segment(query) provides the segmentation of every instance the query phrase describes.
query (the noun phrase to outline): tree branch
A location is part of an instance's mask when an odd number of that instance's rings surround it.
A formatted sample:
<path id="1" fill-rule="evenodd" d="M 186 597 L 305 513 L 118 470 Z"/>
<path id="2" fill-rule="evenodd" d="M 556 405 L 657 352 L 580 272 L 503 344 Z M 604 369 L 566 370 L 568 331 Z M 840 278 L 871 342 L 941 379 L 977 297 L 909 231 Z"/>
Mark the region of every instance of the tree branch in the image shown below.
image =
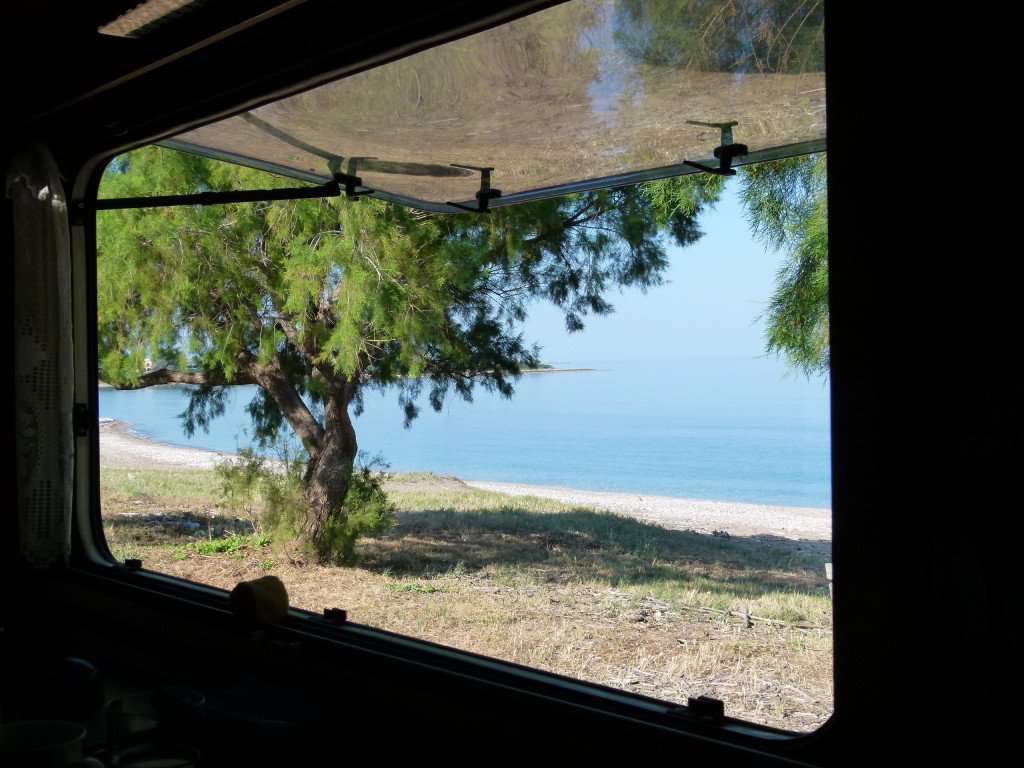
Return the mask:
<path id="1" fill-rule="evenodd" d="M 316 419 L 300 396 L 294 384 L 282 368 L 279 360 L 275 357 L 270 363 L 261 366 L 252 354 L 244 353 L 240 358 L 240 362 L 251 377 L 254 383 L 264 388 L 275 401 L 282 415 L 298 436 L 312 456 L 321 448 L 324 435 L 324 428 Z"/>
<path id="2" fill-rule="evenodd" d="M 608 210 L 591 201 L 561 221 L 561 230 L 567 230 L 588 223 L 606 214 Z M 539 233 L 534 236 L 523 240 L 524 244 L 529 245 L 552 241 L 556 237 L 554 233 Z"/>
<path id="3" fill-rule="evenodd" d="M 126 382 L 113 385 L 116 390 L 136 390 L 162 384 L 188 384 L 208 386 L 224 386 L 254 384 L 258 382 L 246 372 L 240 371 L 229 379 L 220 371 L 200 372 L 188 372 L 176 371 L 164 368 L 148 372 L 142 375 L 137 383 Z"/>
<path id="4" fill-rule="evenodd" d="M 287 339 L 295 349 L 302 353 L 309 363 L 313 362 L 319 352 L 315 337 L 313 334 L 307 331 L 304 339 L 300 340 L 298 329 L 291 318 L 281 315 L 275 319 Z"/>

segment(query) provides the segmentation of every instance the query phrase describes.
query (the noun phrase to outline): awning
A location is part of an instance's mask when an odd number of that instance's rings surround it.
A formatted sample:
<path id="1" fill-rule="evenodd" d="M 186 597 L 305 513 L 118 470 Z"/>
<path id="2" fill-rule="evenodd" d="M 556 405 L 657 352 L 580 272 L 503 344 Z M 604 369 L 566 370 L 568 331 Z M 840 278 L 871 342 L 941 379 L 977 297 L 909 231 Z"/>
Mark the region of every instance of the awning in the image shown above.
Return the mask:
<path id="1" fill-rule="evenodd" d="M 263 169 L 318 184 L 339 180 L 351 190 L 432 211 L 445 212 L 492 207 L 579 190 L 617 185 L 824 150 L 826 133 L 823 22 L 821 3 L 775 0 L 724 3 L 718 0 L 573 0 L 494 28 L 424 51 L 161 141 L 162 146 Z M 357 28 L 336 34 L 359 34 Z"/>

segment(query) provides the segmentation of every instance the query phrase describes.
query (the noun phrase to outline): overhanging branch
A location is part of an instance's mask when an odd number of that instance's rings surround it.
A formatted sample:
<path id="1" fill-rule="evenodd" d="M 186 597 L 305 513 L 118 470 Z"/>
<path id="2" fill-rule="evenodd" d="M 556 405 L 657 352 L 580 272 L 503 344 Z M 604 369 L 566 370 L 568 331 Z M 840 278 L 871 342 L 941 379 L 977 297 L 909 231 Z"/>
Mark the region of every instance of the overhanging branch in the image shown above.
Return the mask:
<path id="1" fill-rule="evenodd" d="M 114 384 L 114 388 L 120 390 L 135 390 L 163 384 L 189 384 L 207 386 L 222 386 L 256 384 L 256 380 L 244 372 L 240 371 L 230 378 L 225 376 L 223 372 L 189 372 L 177 371 L 164 368 L 148 372 L 142 375 L 137 382 L 125 382 Z"/>

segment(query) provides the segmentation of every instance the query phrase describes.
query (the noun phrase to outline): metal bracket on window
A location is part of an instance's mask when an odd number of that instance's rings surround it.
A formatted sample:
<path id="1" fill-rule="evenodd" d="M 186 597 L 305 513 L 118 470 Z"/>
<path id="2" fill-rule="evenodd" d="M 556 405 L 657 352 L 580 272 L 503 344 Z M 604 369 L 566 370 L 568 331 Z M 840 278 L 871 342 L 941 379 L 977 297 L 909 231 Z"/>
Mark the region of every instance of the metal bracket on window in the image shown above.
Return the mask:
<path id="1" fill-rule="evenodd" d="M 347 610 L 336 608 L 325 608 L 323 611 L 324 618 L 329 622 L 333 624 L 345 624 L 347 621 Z"/>
<path id="2" fill-rule="evenodd" d="M 684 164 L 705 172 L 723 176 L 731 176 L 737 172 L 731 167 L 733 158 L 738 156 L 742 157 L 748 155 L 748 147 L 743 144 L 733 143 L 732 127 L 738 125 L 738 121 L 734 121 L 718 123 L 687 120 L 687 124 L 718 128 L 721 132 L 721 145 L 715 148 L 713 153 L 715 157 L 719 159 L 719 167 L 717 168 L 684 159 Z"/>
<path id="3" fill-rule="evenodd" d="M 91 422 L 91 417 L 89 409 L 87 405 L 83 403 L 75 403 L 73 407 L 72 418 L 73 434 L 77 437 L 84 437 L 89 434 Z"/>
<path id="4" fill-rule="evenodd" d="M 372 160 L 377 158 L 348 157 L 346 173 L 341 171 L 341 158 L 333 159 L 328 162 L 329 169 L 334 179 L 339 185 L 344 187 L 345 195 L 348 200 L 359 200 L 361 195 L 373 194 L 375 190 L 363 186 L 361 178 L 357 174 L 358 162 L 363 159 Z M 357 194 L 356 187 L 361 188 Z"/>
<path id="5" fill-rule="evenodd" d="M 691 716 L 706 720 L 717 721 L 724 719 L 724 703 L 712 697 L 701 695 L 700 696 L 688 698 L 687 707 Z"/>
<path id="6" fill-rule="evenodd" d="M 453 163 L 452 166 L 469 170 L 474 170 L 480 172 L 481 176 L 481 181 L 480 190 L 474 195 L 478 201 L 478 207 L 474 208 L 454 202 L 448 201 L 447 204 L 460 209 L 476 213 L 489 213 L 489 204 L 492 199 L 500 198 L 502 194 L 500 190 L 491 188 L 490 183 L 490 175 L 494 168 L 492 167 L 479 167 L 456 164 Z"/>

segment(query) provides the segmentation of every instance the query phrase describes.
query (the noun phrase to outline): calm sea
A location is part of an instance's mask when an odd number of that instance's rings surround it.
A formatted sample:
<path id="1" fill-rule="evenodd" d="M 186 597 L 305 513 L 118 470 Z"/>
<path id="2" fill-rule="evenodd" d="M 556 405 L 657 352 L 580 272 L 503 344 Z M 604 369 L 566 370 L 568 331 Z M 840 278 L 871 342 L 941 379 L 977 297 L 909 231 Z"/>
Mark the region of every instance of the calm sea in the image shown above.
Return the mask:
<path id="1" fill-rule="evenodd" d="M 423 401 L 420 417 L 406 430 L 394 392 L 367 392 L 364 413 L 355 420 L 360 449 L 371 456 L 379 454 L 395 471 L 426 471 L 472 479 L 791 506 L 831 507 L 830 430 L 827 382 L 786 375 L 786 368 L 775 360 L 715 360 L 564 363 L 594 370 L 524 374 L 511 401 L 479 390 L 471 404 L 454 398 L 437 414 Z M 226 413 L 205 432 L 186 438 L 178 417 L 187 402 L 187 387 L 169 386 L 130 392 L 100 389 L 100 415 L 130 422 L 133 433 L 167 443 L 231 451 L 247 444 L 248 418 L 244 409 L 254 393 L 252 387 L 236 387 Z"/>

